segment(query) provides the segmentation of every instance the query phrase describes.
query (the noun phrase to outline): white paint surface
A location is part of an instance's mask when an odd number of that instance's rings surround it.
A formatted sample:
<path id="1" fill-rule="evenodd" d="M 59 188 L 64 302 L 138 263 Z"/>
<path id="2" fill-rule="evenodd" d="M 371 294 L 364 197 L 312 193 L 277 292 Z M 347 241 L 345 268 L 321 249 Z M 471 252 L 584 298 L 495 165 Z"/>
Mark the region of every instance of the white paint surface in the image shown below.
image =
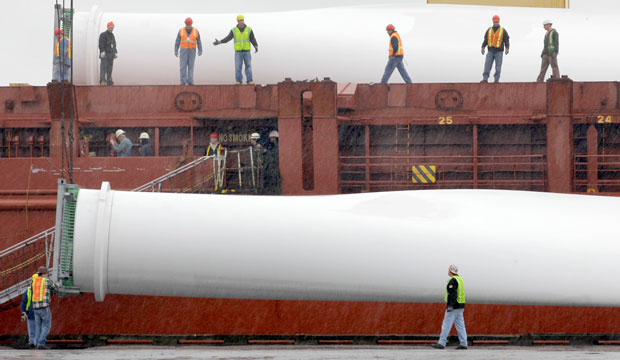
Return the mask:
<path id="1" fill-rule="evenodd" d="M 76 218 L 74 254 L 74 282 L 85 292 L 94 292 L 100 302 L 106 293 L 117 294 L 227 298 L 378 301 L 442 302 L 449 264 L 457 264 L 464 280 L 468 303 L 617 306 L 620 290 L 609 284 L 618 267 L 620 248 L 614 225 L 620 215 L 620 198 L 511 191 L 477 190 L 433 190 L 304 197 L 298 196 L 241 196 L 122 192 L 109 190 L 104 182 L 103 191 L 80 189 Z"/>

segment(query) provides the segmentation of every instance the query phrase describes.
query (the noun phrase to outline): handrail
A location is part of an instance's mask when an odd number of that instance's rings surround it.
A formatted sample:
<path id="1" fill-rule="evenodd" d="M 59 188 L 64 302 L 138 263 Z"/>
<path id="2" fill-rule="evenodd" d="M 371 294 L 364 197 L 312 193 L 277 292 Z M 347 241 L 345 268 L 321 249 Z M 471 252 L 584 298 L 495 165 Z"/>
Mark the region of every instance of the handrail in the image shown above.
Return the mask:
<path id="1" fill-rule="evenodd" d="M 132 190 L 134 192 L 141 192 L 150 189 L 154 191 L 156 185 L 160 184 L 176 176 L 201 164 L 209 159 L 214 158 L 213 154 L 212 156 L 202 156 L 197 159 L 182 166 L 143 185 L 139 187 Z"/>

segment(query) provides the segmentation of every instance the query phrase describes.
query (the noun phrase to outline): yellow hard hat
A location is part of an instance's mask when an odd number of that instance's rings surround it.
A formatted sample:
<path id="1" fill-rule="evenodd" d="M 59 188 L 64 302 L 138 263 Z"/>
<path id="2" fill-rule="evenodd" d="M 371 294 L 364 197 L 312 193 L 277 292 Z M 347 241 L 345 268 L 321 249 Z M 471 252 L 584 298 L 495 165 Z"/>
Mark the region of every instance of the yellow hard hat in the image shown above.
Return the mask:
<path id="1" fill-rule="evenodd" d="M 32 281 L 36 280 L 38 277 L 38 273 L 36 273 L 32 275 Z"/>
<path id="2" fill-rule="evenodd" d="M 240 14 L 240 15 L 237 16 L 237 21 L 244 20 L 244 16 Z"/>

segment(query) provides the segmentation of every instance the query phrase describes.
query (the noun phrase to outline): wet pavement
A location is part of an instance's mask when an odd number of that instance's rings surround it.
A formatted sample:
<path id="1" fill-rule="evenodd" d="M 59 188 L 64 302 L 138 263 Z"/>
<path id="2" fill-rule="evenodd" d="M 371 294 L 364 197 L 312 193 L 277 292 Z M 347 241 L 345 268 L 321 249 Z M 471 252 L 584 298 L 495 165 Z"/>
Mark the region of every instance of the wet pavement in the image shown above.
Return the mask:
<path id="1" fill-rule="evenodd" d="M 18 350 L 0 346 L 0 360 L 11 360 L 33 359 L 42 360 L 51 359 L 76 360 L 145 360 L 149 359 L 164 360 L 192 360 L 196 359 L 247 360 L 306 360 L 323 359 L 338 360 L 352 359 L 356 360 L 367 359 L 379 360 L 386 359 L 456 359 L 460 360 L 469 359 L 475 360 L 490 359 L 543 359 L 547 360 L 562 359 L 595 359 L 599 360 L 620 359 L 620 346 L 599 346 L 578 347 L 568 346 L 523 347 L 513 346 L 501 346 L 471 347 L 467 350 L 457 350 L 450 348 L 443 350 L 436 350 L 429 347 L 413 346 L 262 346 L 231 346 L 221 347 L 189 346 L 185 347 L 133 346 L 109 346 L 75 350 Z"/>

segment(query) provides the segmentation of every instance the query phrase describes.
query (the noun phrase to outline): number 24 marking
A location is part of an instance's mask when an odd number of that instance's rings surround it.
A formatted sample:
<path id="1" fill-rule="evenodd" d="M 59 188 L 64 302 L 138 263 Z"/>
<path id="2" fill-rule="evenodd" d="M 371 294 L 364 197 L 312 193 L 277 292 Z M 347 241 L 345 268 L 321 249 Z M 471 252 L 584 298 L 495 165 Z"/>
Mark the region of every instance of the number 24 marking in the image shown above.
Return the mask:
<path id="1" fill-rule="evenodd" d="M 603 115 L 598 115 L 597 118 L 597 123 L 600 124 L 608 123 L 612 123 L 612 116 L 610 115 L 605 116 Z"/>

